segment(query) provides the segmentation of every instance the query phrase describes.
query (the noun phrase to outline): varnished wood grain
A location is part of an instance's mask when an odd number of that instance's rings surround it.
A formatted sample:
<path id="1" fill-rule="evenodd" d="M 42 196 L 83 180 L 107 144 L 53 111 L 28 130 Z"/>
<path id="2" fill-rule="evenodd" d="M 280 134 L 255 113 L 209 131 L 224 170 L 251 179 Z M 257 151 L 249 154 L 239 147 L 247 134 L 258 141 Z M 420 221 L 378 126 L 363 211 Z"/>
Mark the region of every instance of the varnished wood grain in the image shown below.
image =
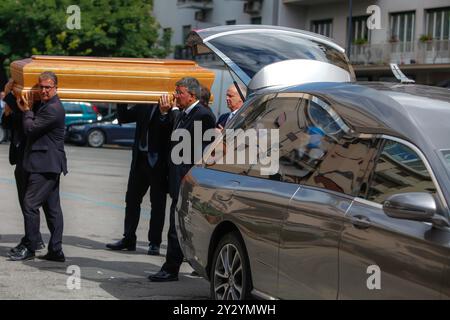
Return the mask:
<path id="1" fill-rule="evenodd" d="M 214 80 L 214 72 L 199 66 L 194 61 L 180 60 L 132 58 L 74 57 L 70 56 L 32 56 L 31 58 L 14 61 L 10 66 L 12 78 L 16 81 L 13 89 L 17 97 L 30 90 L 34 91 L 33 87 L 37 84 L 39 74 L 44 71 L 53 71 L 58 77 L 58 94 L 62 100 L 81 101 L 147 103 L 157 102 L 162 93 L 173 93 L 176 81 L 186 76 L 196 77 L 202 84 L 210 89 Z"/>

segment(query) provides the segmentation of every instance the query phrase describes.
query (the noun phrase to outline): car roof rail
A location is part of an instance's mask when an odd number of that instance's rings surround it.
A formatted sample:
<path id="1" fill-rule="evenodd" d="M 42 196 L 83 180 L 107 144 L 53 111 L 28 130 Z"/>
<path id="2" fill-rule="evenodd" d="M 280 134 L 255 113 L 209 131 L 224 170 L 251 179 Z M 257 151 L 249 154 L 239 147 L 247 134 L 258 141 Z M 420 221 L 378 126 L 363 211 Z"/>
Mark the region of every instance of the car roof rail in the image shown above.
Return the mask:
<path id="1" fill-rule="evenodd" d="M 407 77 L 400 69 L 397 64 L 393 63 L 391 63 L 390 66 L 392 72 L 396 78 L 398 80 L 403 84 L 411 84 L 415 83 L 415 81 Z"/>

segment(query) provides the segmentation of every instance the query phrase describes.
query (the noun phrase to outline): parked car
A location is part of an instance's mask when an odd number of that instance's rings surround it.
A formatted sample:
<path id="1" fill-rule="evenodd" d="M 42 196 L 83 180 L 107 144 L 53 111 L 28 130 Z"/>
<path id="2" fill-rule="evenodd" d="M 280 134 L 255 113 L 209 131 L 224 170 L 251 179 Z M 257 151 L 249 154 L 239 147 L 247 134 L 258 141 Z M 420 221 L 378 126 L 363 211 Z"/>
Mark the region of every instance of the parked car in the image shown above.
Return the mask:
<path id="1" fill-rule="evenodd" d="M 87 145 L 91 147 L 97 148 L 101 147 L 105 144 L 116 144 L 126 146 L 132 146 L 134 139 L 136 125 L 135 123 L 123 124 L 119 124 L 115 115 L 111 115 L 109 118 L 105 118 L 101 121 L 90 123 L 74 123 L 66 127 L 66 141 L 81 145 Z"/>
<path id="2" fill-rule="evenodd" d="M 177 209 L 176 226 L 179 240 L 186 259 L 196 271 L 210 281 L 212 298 L 237 300 L 251 297 L 289 299 L 450 299 L 450 293 L 450 121 L 450 93 L 445 89 L 411 84 L 355 82 L 352 69 L 342 49 L 327 38 L 298 30 L 268 26 L 223 26 L 192 32 L 188 40 L 195 54 L 211 50 L 217 54 L 250 90 L 247 101 L 225 129 L 279 129 L 279 145 L 268 149 L 271 154 L 278 154 L 279 169 L 269 175 L 262 174 L 262 163 L 229 164 L 213 152 L 206 164 L 196 164 L 182 181 Z M 248 158 L 250 147 L 245 144 L 225 149 L 235 160 L 238 147 Z M 216 139 L 210 150 L 218 144 L 225 143 L 223 139 Z"/>
<path id="3" fill-rule="evenodd" d="M 95 106 L 88 102 L 80 102 L 62 101 L 62 104 L 65 110 L 66 114 L 65 122 L 66 126 L 72 123 L 79 122 L 85 122 L 87 123 L 96 121 L 101 120 L 101 116 Z"/>

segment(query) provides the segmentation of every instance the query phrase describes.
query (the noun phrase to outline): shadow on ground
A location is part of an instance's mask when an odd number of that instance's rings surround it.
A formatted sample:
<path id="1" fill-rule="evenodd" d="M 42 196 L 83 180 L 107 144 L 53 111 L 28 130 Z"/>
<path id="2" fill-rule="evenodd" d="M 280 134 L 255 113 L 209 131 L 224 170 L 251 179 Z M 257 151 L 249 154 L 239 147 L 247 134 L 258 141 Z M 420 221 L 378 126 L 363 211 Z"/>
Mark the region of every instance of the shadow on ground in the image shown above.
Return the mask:
<path id="1" fill-rule="evenodd" d="M 61 275 L 70 276 L 66 272 L 68 266 L 73 265 L 79 266 L 81 270 L 81 279 L 97 282 L 101 288 L 114 297 L 120 299 L 208 299 L 207 292 L 208 285 L 206 281 L 200 278 L 192 277 L 188 274 L 180 274 L 180 278 L 179 282 L 159 283 L 150 282 L 147 278 L 149 274 L 156 273 L 161 267 L 150 262 L 126 261 L 114 261 L 97 259 L 89 257 L 67 256 L 65 263 L 52 262 L 37 259 L 28 261 L 22 263 L 42 271 L 48 271 L 57 273 Z M 64 236 L 63 241 L 64 244 L 84 249 L 93 250 L 101 250 L 110 251 L 105 248 L 105 243 L 89 239 L 73 236 Z M 0 242 L 5 243 L 10 243 L 10 246 L 0 246 L 0 256 L 6 257 L 7 252 L 20 241 L 21 235 L 7 234 L 9 235 L 0 235 Z M 139 242 L 138 245 L 146 249 L 139 249 L 135 252 L 108 252 L 108 254 L 145 255 L 147 247 L 147 242 Z M 43 234 L 43 240 L 47 243 L 49 236 L 48 234 Z M 36 255 L 38 256 L 45 254 L 45 249 Z M 193 293 L 193 288 L 197 288 L 198 294 Z M 161 262 L 163 262 L 164 256 L 160 256 Z"/>

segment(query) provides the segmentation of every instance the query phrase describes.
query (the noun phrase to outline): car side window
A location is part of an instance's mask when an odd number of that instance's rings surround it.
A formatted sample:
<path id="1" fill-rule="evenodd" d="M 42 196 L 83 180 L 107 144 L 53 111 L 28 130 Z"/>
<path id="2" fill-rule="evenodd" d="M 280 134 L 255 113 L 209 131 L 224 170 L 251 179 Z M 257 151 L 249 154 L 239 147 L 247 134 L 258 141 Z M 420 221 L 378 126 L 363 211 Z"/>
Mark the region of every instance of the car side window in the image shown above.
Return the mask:
<path id="1" fill-rule="evenodd" d="M 82 114 L 83 112 L 81 106 L 76 104 L 68 103 L 63 105 L 65 106 L 64 107 L 66 114 Z"/>
<path id="2" fill-rule="evenodd" d="M 255 147 L 259 151 L 260 136 L 265 132 L 258 129 L 267 129 L 267 141 L 266 146 L 272 145 L 271 140 L 270 129 L 278 129 L 286 120 L 287 113 L 292 112 L 299 103 L 300 99 L 298 93 L 294 96 L 288 95 L 283 96 L 271 94 L 262 97 L 246 107 L 235 117 L 231 128 L 237 136 L 233 139 L 229 140 L 224 148 L 223 157 L 215 157 L 214 163 L 207 166 L 211 169 L 251 176 L 262 178 L 270 178 L 269 176 L 261 174 L 261 167 L 258 157 L 255 162 L 250 159 L 255 159 L 256 153 L 252 147 Z M 224 142 L 231 137 L 225 135 Z M 238 135 L 239 130 L 243 133 Z M 227 160 L 232 158 L 232 162 Z"/>
<path id="3" fill-rule="evenodd" d="M 266 104 L 264 111 L 245 128 L 252 129 L 258 133 L 258 152 L 261 156 L 267 154 L 268 158 L 271 159 L 271 147 L 273 143 L 280 148 L 283 142 L 294 132 L 298 132 L 298 125 L 295 120 L 301 108 L 302 98 L 303 95 L 298 93 L 279 93 L 276 97 Z M 276 180 L 281 180 L 279 173 L 268 174 L 264 173 L 263 168 L 270 166 L 265 162 L 263 163 L 259 157 L 258 162 L 250 164 L 246 173 L 247 175 L 260 178 Z M 274 140 L 276 137 L 272 135 L 272 128 L 278 131 L 279 142 Z M 267 140 L 264 144 L 262 138 Z M 248 151 L 245 156 L 250 156 Z M 271 160 L 279 161 L 279 158 Z"/>
<path id="4" fill-rule="evenodd" d="M 385 140 L 381 151 L 376 162 L 375 168 L 369 182 L 369 186 L 367 199 L 374 202 L 381 203 L 388 197 L 393 194 L 409 192 L 426 192 L 436 194 L 436 188 L 424 163 L 416 152 L 409 147 L 402 143 L 390 140 Z"/>
<path id="5" fill-rule="evenodd" d="M 305 95 L 296 119 L 290 118 L 291 124 L 296 126 L 295 130 L 284 133 L 280 132 L 280 174 L 282 181 L 316 187 L 356 196 L 365 188 L 362 182 L 367 169 L 376 154 L 376 140 L 356 138 L 350 134 L 350 129 L 329 104 L 316 97 Z"/>

